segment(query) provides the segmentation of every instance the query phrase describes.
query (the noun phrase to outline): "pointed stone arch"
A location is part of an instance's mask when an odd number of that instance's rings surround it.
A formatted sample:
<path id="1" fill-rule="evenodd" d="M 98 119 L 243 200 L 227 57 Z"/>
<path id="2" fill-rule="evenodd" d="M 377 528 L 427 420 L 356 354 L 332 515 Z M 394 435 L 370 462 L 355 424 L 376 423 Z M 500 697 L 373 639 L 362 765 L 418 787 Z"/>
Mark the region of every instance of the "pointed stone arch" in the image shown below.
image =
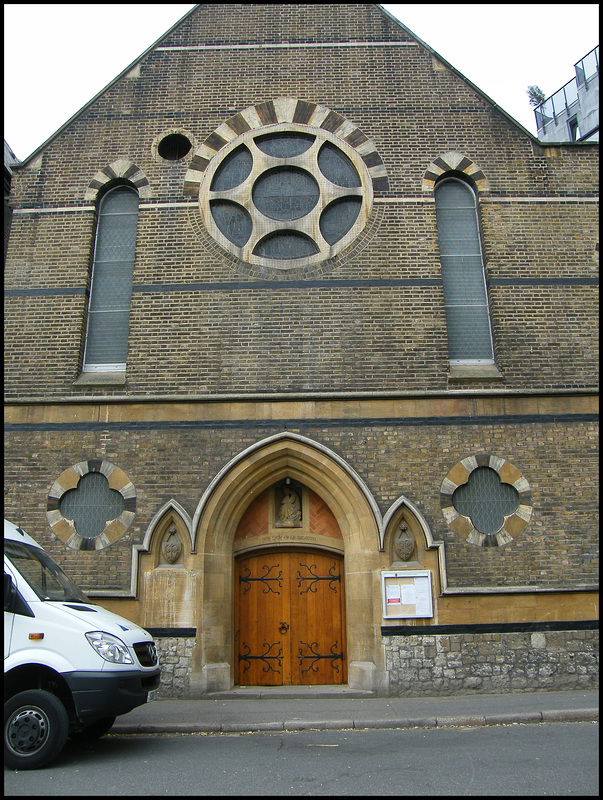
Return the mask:
<path id="1" fill-rule="evenodd" d="M 323 445 L 297 434 L 283 433 L 259 442 L 238 455 L 222 469 L 201 498 L 193 519 L 195 570 L 203 576 L 197 622 L 198 638 L 197 657 L 199 661 L 198 689 L 202 692 L 229 689 L 233 683 L 232 622 L 233 594 L 233 542 L 238 522 L 253 499 L 272 484 L 287 477 L 300 482 L 321 496 L 338 521 L 344 541 L 346 581 L 346 603 L 348 619 L 348 679 L 351 687 L 378 690 L 386 683 L 384 655 L 380 634 L 379 604 L 374 603 L 380 568 L 381 517 L 377 504 L 359 475 L 342 459 Z"/>
<path id="2" fill-rule="evenodd" d="M 95 203 L 97 202 L 101 189 L 111 182 L 119 180 L 125 180 L 132 184 L 136 189 L 141 199 L 147 199 L 152 196 L 151 189 L 148 179 L 144 172 L 133 162 L 125 158 L 121 158 L 107 165 L 97 172 L 87 188 L 85 195 L 85 201 Z"/>
<path id="3" fill-rule="evenodd" d="M 186 628 L 191 626 L 196 606 L 196 579 L 191 567 L 192 540 L 191 535 L 191 518 L 178 502 L 172 499 L 159 508 L 148 525 L 142 544 L 135 546 L 134 561 L 136 573 L 133 582 L 140 600 L 143 616 L 139 623 L 145 627 Z"/>
<path id="4" fill-rule="evenodd" d="M 180 523 L 178 527 L 183 531 L 185 531 L 191 552 L 193 548 L 192 533 L 192 521 L 190 516 L 182 506 L 182 505 L 172 498 L 159 508 L 151 520 L 145 532 L 142 545 L 139 546 L 139 551 L 149 553 L 152 548 L 153 540 L 164 533 L 163 529 L 169 522 L 168 517 L 176 518 Z"/>
<path id="5" fill-rule="evenodd" d="M 445 552 L 445 545 L 443 541 L 434 539 L 431 529 L 426 519 L 419 509 L 404 496 L 400 496 L 392 504 L 383 517 L 382 534 L 382 549 L 390 558 L 393 564 L 396 560 L 396 556 L 393 550 L 394 539 L 401 526 L 404 526 L 416 543 L 412 556 L 413 564 L 418 560 L 420 566 L 424 568 L 423 559 L 429 551 L 436 551 L 437 559 L 437 572 L 433 571 L 438 592 L 447 588 Z"/>
<path id="6" fill-rule="evenodd" d="M 192 522 L 190 516 L 176 500 L 170 499 L 155 513 L 146 529 L 142 544 L 133 545 L 131 587 L 131 596 L 136 597 L 139 593 L 139 575 L 141 571 L 141 564 L 146 558 L 148 563 L 144 566 L 150 566 L 157 540 L 165 533 L 165 528 L 169 525 L 170 517 L 178 520 L 178 527 L 183 533 L 182 539 L 186 539 L 188 551 L 192 551 Z"/>
<path id="7" fill-rule="evenodd" d="M 217 528 L 208 525 L 207 519 L 213 517 L 218 511 L 228 519 L 227 527 L 228 533 L 233 539 L 238 522 L 253 497 L 283 477 L 305 476 L 308 486 L 326 499 L 325 490 L 330 494 L 330 507 L 336 514 L 344 509 L 347 493 L 355 490 L 365 503 L 364 512 L 375 535 L 371 546 L 378 549 L 382 538 L 382 523 L 379 508 L 369 489 L 358 474 L 340 457 L 328 448 L 304 436 L 287 432 L 265 439 L 253 445 L 236 456 L 219 472 L 203 494 L 194 515 L 192 525 L 195 551 L 206 548 L 205 542 L 199 543 L 199 538 L 215 534 Z M 344 486 L 337 492 L 337 484 L 330 481 L 336 476 L 336 480 L 344 480 Z"/>

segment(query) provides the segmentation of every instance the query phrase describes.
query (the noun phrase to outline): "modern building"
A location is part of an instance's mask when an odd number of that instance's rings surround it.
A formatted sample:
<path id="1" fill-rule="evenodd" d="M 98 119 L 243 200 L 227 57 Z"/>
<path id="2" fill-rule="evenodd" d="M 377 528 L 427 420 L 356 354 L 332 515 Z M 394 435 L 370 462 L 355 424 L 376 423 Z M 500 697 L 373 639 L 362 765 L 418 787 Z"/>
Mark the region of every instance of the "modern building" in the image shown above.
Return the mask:
<path id="1" fill-rule="evenodd" d="M 3 209 L 4 231 L 4 240 L 3 259 L 5 259 L 10 231 L 10 226 L 12 215 L 9 201 L 12 176 L 12 167 L 19 161 L 6 141 L 4 139 L 4 205 Z"/>
<path id="2" fill-rule="evenodd" d="M 377 4 L 199 4 L 13 171 L 11 195 L 13 218 L 5 271 L 5 515 L 39 539 L 95 601 L 151 629 L 163 654 L 163 696 L 194 696 L 239 685 L 340 684 L 388 696 L 592 687 L 597 681 L 598 559 L 597 379 L 598 145 L 592 142 L 543 145 L 426 44 Z M 101 54 L 109 35 L 103 29 L 90 44 Z"/>
<path id="3" fill-rule="evenodd" d="M 538 137 L 542 142 L 599 141 L 599 45 L 574 65 L 575 75 L 572 79 L 535 109 Z"/>

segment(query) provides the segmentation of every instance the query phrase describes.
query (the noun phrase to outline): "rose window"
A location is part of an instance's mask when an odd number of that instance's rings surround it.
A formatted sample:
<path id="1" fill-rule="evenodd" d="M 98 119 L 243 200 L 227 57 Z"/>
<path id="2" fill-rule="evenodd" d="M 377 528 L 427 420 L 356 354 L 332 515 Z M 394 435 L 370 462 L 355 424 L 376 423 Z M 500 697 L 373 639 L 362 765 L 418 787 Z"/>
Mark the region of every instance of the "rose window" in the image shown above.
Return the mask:
<path id="1" fill-rule="evenodd" d="M 322 262 L 337 254 L 355 239 L 366 223 L 372 201 L 372 182 L 362 158 L 353 148 L 326 130 L 288 124 L 272 125 L 269 133 L 265 128 L 248 131 L 220 149 L 206 170 L 200 193 L 201 210 L 206 227 L 220 245 L 248 263 L 285 270 Z"/>

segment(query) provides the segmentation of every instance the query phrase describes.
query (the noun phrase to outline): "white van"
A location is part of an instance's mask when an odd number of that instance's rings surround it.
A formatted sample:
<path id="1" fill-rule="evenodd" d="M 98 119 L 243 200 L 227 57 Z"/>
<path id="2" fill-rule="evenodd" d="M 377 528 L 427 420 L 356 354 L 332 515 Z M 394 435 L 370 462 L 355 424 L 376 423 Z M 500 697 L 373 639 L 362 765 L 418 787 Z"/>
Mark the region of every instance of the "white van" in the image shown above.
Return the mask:
<path id="1" fill-rule="evenodd" d="M 84 739 L 98 738 L 110 730 L 115 718 L 146 702 L 150 691 L 159 687 L 160 675 L 156 647 L 149 633 L 136 625 L 90 602 L 40 546 L 19 528 L 4 520 L 4 664 L 5 682 L 4 749 L 5 765 L 12 769 L 34 769 L 46 765 L 60 753 L 69 735 Z"/>

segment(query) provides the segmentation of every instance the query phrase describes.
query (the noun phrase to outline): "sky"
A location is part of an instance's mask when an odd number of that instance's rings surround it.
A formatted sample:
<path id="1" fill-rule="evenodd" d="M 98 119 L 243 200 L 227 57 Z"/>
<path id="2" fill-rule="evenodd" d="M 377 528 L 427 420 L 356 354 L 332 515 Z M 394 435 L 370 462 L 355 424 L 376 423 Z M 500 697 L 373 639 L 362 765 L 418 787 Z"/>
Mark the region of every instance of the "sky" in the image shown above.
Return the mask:
<path id="1" fill-rule="evenodd" d="M 9 4 L 4 4 L 5 58 L 5 139 L 18 158 L 24 160 L 192 8 L 193 4 L 152 4 L 152 13 L 141 14 L 141 4 Z M 528 85 L 538 85 L 548 97 L 574 77 L 573 65 L 598 44 L 598 4 L 421 4 L 383 4 L 384 8 L 433 49 L 531 133 L 536 134 L 534 115 L 526 93 Z M 112 41 L 111 28 L 116 18 L 124 34 Z M 96 31 L 103 31 L 107 47 L 101 50 L 96 44 Z"/>

